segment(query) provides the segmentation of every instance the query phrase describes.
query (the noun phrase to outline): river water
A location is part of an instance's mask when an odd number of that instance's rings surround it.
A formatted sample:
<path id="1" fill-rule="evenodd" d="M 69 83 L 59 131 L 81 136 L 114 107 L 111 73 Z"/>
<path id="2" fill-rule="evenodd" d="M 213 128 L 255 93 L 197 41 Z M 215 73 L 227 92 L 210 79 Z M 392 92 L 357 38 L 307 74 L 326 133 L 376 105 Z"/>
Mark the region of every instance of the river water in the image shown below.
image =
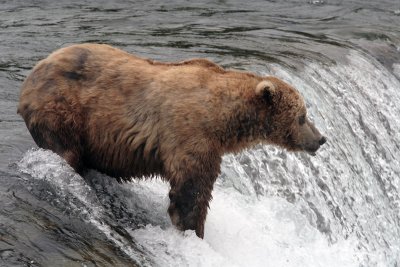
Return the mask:
<path id="1" fill-rule="evenodd" d="M 400 266 L 400 1 L 322 0 L 258 1 L 214 1 L 199 3 L 195 1 L 44 1 L 0 0 L 0 266 Z M 158 60 L 175 61 L 196 57 L 208 58 L 225 67 L 275 75 L 294 85 L 303 94 L 313 121 L 330 140 L 314 158 L 300 153 L 291 154 L 273 147 L 259 146 L 237 155 L 228 155 L 224 158 L 222 172 L 216 184 L 206 224 L 204 240 L 198 239 L 192 231 L 181 233 L 173 228 L 166 213 L 168 185 L 157 179 L 120 184 L 111 178 L 93 171 L 81 178 L 58 156 L 49 151 L 37 149 L 22 120 L 16 113 L 21 83 L 35 63 L 60 47 L 83 42 L 107 43 L 136 54 Z"/>

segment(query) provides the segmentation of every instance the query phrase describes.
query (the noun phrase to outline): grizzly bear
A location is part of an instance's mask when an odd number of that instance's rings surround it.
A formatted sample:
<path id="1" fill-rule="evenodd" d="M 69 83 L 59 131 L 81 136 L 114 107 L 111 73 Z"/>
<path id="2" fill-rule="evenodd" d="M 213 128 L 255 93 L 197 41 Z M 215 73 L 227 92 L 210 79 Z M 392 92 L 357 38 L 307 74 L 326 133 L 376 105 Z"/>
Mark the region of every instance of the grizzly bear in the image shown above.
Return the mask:
<path id="1" fill-rule="evenodd" d="M 259 143 L 278 145 L 291 151 L 306 151 L 313 155 L 326 140 L 307 118 L 305 103 L 297 90 L 276 77 L 264 77 L 241 71 L 227 70 L 206 59 L 194 59 L 176 63 L 163 63 L 138 57 L 107 45 L 95 44 L 80 44 L 60 49 L 38 63 L 22 85 L 18 112 L 23 118 L 34 140 L 39 147 L 51 150 L 63 157 L 79 174 L 87 168 L 92 168 L 116 178 L 120 181 L 127 181 L 135 177 L 147 177 L 160 176 L 170 183 L 170 204 L 168 212 L 172 222 L 177 228 L 182 230 L 193 229 L 201 239 L 204 234 L 204 224 L 214 183 L 220 172 L 221 157 L 226 153 L 235 153 Z"/>

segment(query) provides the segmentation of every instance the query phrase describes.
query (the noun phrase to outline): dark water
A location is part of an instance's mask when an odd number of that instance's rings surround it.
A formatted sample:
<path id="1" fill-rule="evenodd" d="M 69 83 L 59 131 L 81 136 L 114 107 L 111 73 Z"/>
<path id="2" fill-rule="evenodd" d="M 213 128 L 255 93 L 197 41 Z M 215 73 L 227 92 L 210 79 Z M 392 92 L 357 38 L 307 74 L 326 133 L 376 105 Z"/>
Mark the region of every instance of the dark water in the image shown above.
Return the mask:
<path id="1" fill-rule="evenodd" d="M 400 107 L 400 1 L 331 1 L 327 0 L 277 1 L 120 1 L 0 1 L 0 266 L 400 266 Z M 74 173 L 57 156 L 45 151 L 30 151 L 35 146 L 22 120 L 16 113 L 20 85 L 35 63 L 60 47 L 83 42 L 107 43 L 133 53 L 158 60 L 175 61 L 202 56 L 230 68 L 244 69 L 262 74 L 274 74 L 295 85 L 304 95 L 315 122 L 329 138 L 329 144 L 315 159 L 301 154 L 291 154 L 269 147 L 258 147 L 235 156 L 226 156 L 216 190 L 203 242 L 188 232 L 183 236 L 172 229 L 165 211 L 167 186 L 158 181 L 151 181 L 120 185 L 113 180 L 94 172 L 84 179 Z"/>

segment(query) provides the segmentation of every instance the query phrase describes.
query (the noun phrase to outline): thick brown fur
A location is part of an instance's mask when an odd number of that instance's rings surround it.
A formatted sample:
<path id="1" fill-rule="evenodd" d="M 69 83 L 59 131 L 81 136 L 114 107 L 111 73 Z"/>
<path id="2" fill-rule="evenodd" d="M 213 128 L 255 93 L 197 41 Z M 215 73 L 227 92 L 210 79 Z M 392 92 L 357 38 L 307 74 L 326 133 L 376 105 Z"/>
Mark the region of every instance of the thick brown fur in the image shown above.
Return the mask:
<path id="1" fill-rule="evenodd" d="M 129 180 L 133 177 L 148 177 L 159 175 L 171 184 L 169 213 L 173 223 L 180 229 L 194 229 L 199 237 L 203 237 L 205 220 L 214 182 L 220 172 L 221 156 L 226 153 L 237 152 L 260 142 L 278 145 L 291 150 L 303 150 L 316 151 L 316 144 L 322 137 L 312 124 L 306 119 L 307 130 L 298 121 L 306 112 L 303 99 L 295 89 L 277 78 L 258 76 L 250 73 L 226 70 L 214 63 L 205 59 L 194 59 L 177 63 L 163 63 L 141 58 L 106 45 L 82 44 L 60 49 L 38 63 L 23 85 L 18 110 L 39 147 L 53 150 L 64 158 L 79 173 L 86 167 L 93 168 L 122 180 Z"/>

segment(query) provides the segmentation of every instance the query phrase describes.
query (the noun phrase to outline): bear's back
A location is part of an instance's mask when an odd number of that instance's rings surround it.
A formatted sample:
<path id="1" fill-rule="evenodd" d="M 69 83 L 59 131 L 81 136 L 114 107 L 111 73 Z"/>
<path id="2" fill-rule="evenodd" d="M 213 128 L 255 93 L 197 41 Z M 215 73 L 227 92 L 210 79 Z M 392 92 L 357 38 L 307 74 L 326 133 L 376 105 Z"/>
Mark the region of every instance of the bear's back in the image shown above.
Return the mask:
<path id="1" fill-rule="evenodd" d="M 221 127 L 221 118 L 215 115 L 221 111 L 228 112 L 234 90 L 242 90 L 247 86 L 252 88 L 259 78 L 251 74 L 225 70 L 216 64 L 206 59 L 195 59 L 174 63 L 164 63 L 141 58 L 107 45 L 91 44 L 82 44 L 60 49 L 37 64 L 22 86 L 19 111 L 31 132 L 36 130 L 39 125 L 44 125 L 53 132 L 64 132 L 66 143 L 72 135 L 83 151 L 83 158 L 86 165 L 112 175 L 124 177 L 162 174 L 167 157 L 174 154 L 182 145 L 194 144 L 198 147 L 209 144 L 209 134 L 217 127 Z M 238 93 L 233 101 L 242 101 Z"/>

